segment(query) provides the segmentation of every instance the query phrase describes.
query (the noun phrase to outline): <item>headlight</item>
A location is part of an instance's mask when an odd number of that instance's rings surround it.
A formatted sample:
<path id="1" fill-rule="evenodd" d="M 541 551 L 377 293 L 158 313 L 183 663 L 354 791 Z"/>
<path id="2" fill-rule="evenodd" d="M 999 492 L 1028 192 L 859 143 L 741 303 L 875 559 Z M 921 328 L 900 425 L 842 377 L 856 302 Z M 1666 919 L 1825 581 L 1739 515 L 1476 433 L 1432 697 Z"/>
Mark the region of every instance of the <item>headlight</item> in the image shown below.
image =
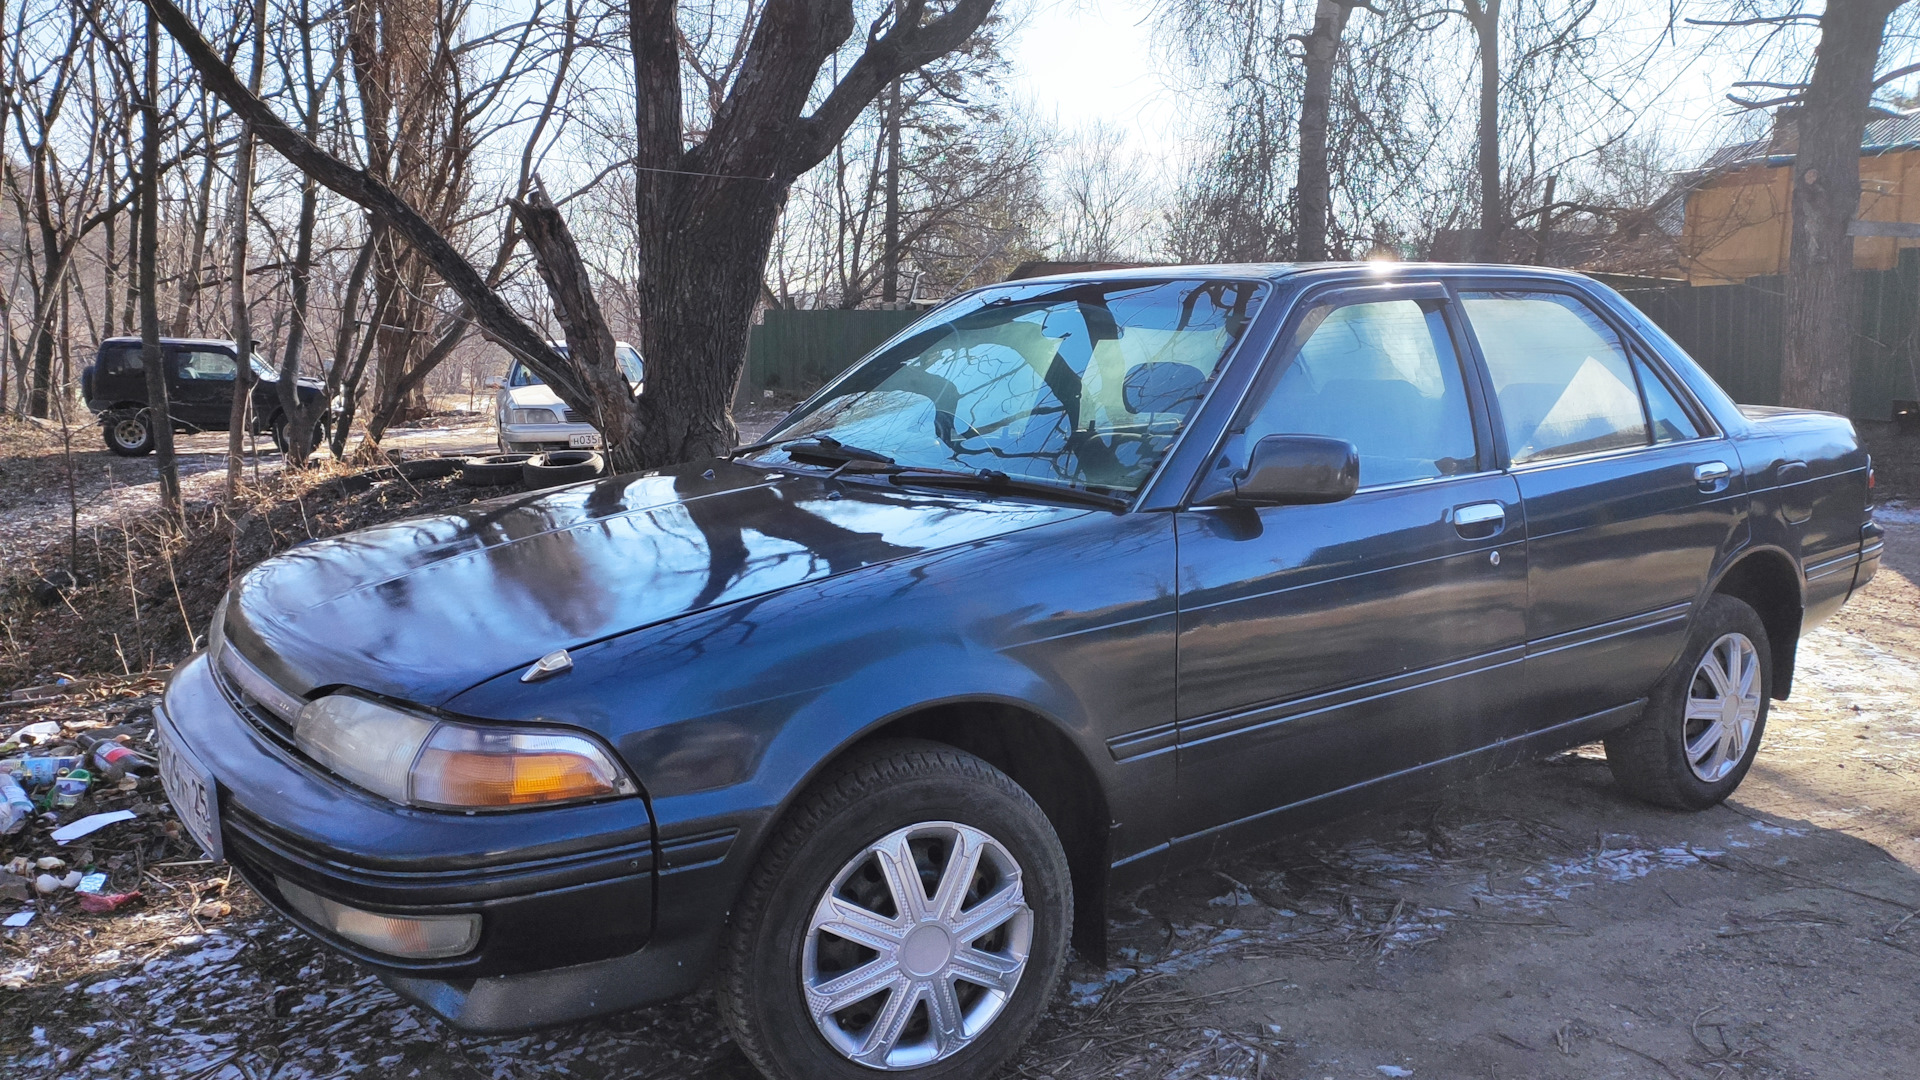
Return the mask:
<path id="1" fill-rule="evenodd" d="M 307 703 L 295 723 L 295 744 L 317 763 L 354 784 L 398 803 L 444 809 L 510 808 L 636 793 L 635 784 L 596 741 L 586 736 L 556 732 L 551 729 L 468 724 L 428 717 L 351 694 L 337 693 Z"/>
<path id="2" fill-rule="evenodd" d="M 513 425 L 544 424 L 550 424 L 559 422 L 559 418 L 553 410 L 541 408 L 514 408 L 509 411 L 509 423 Z"/>

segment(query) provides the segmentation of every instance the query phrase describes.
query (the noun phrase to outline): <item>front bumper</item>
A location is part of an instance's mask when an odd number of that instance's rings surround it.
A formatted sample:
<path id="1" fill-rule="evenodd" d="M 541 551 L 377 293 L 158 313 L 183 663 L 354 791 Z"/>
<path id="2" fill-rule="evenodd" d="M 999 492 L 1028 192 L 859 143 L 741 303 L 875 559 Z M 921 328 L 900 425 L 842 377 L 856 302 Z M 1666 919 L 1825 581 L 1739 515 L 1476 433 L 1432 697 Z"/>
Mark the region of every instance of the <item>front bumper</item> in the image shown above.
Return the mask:
<path id="1" fill-rule="evenodd" d="M 675 996 L 697 984 L 723 915 L 718 911 L 697 933 L 678 932 L 678 944 L 654 935 L 655 851 L 652 822 L 640 797 L 522 812 L 463 814 L 400 807 L 336 781 L 263 732 L 222 689 L 203 653 L 181 665 L 170 682 L 157 721 L 212 774 L 218 789 L 218 818 L 227 858 L 264 899 L 307 932 L 373 969 L 400 992 L 468 1030 L 507 1031 L 623 1009 Z M 402 916 L 476 912 L 483 917 L 478 946 L 450 959 L 411 961 L 372 952 L 323 929 L 292 909 L 276 888 L 279 878 L 356 908 Z"/>
<path id="2" fill-rule="evenodd" d="M 502 445 L 519 448 L 560 449 L 572 448 L 573 437 L 592 435 L 596 441 L 593 448 L 598 448 L 601 442 L 598 430 L 588 423 L 556 423 L 552 424 L 500 424 L 499 429 L 499 438 Z"/>

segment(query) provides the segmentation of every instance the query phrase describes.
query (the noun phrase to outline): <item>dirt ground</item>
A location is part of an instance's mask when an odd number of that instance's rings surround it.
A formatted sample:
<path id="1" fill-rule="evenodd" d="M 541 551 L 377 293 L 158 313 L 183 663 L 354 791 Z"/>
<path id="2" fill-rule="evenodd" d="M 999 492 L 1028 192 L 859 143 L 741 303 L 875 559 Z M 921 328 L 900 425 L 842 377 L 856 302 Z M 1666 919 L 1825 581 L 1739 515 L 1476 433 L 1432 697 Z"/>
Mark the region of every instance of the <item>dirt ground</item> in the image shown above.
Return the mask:
<path id="1" fill-rule="evenodd" d="M 1035 1039 L 1005 1076 L 1078 1078 L 1368 1078 L 1913 1077 L 1920 1043 L 1920 648 L 1920 502 L 1881 507 L 1889 538 L 1887 563 L 1870 589 L 1803 642 L 1795 697 L 1774 707 L 1757 767 L 1728 805 L 1699 815 L 1652 810 L 1620 795 L 1594 747 L 1508 771 L 1413 804 L 1361 816 L 1113 901 L 1113 962 L 1103 970 L 1078 962 Z M 124 796 L 142 817 L 60 854 L 96 862 L 148 893 L 143 910 L 82 915 L 66 898 L 43 904 L 33 925 L 0 935 L 0 1077 L 298 1078 L 349 1075 L 439 1078 L 566 1076 L 749 1080 L 754 1074 L 724 1037 L 708 997 L 514 1038 L 461 1037 L 293 930 L 169 831 L 168 811 L 139 789 Z M 152 683 L 131 682 L 28 714 L 0 712 L 0 738 L 26 719 L 123 720 L 150 706 Z M 55 851 L 13 850 L 0 838 L 0 859 Z"/>

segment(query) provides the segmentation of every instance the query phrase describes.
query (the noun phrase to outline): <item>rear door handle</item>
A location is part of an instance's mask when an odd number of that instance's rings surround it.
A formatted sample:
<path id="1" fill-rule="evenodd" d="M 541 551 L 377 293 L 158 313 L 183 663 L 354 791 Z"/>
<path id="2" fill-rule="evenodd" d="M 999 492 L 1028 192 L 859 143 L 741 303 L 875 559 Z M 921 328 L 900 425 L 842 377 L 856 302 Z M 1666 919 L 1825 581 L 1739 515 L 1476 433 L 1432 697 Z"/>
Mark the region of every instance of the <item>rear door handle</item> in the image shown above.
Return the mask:
<path id="1" fill-rule="evenodd" d="M 1710 493 L 1717 492 L 1725 488 L 1731 473 L 1730 466 L 1724 462 L 1712 461 L 1697 466 L 1694 470 L 1694 479 L 1701 490 Z"/>
<path id="2" fill-rule="evenodd" d="M 1499 502 L 1483 502 L 1456 507 L 1453 512 L 1453 522 L 1457 532 L 1464 538 L 1477 539 L 1494 536 L 1504 528 L 1505 507 Z"/>

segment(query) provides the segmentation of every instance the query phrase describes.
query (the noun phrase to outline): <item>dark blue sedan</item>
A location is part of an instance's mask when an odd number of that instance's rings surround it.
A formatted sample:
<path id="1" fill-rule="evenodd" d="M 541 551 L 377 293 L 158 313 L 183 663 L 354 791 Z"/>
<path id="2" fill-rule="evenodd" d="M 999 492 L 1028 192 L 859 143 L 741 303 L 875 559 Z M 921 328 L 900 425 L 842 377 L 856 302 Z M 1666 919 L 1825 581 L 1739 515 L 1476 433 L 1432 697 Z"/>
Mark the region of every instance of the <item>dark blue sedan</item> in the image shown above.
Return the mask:
<path id="1" fill-rule="evenodd" d="M 1518 759 L 1601 738 L 1622 790 L 1663 805 L 1701 809 L 1728 797 L 1755 759 L 1771 699 L 1789 693 L 1797 639 L 1873 576 L 1881 545 L 1866 508 L 1871 469 L 1844 418 L 1736 405 L 1666 336 L 1610 290 L 1579 276 L 1522 268 L 1361 265 L 1162 268 L 995 285 L 957 298 L 910 327 L 732 456 L 477 504 L 314 543 L 265 562 L 237 582 L 201 654 L 178 668 L 161 716 L 166 786 L 190 829 L 293 921 L 463 1029 L 501 1032 L 630 1008 L 714 983 L 736 1040 L 768 1077 L 984 1076 L 1019 1046 L 1054 991 L 1070 943 L 1099 959 L 1109 892 L 1305 823 Z"/>

